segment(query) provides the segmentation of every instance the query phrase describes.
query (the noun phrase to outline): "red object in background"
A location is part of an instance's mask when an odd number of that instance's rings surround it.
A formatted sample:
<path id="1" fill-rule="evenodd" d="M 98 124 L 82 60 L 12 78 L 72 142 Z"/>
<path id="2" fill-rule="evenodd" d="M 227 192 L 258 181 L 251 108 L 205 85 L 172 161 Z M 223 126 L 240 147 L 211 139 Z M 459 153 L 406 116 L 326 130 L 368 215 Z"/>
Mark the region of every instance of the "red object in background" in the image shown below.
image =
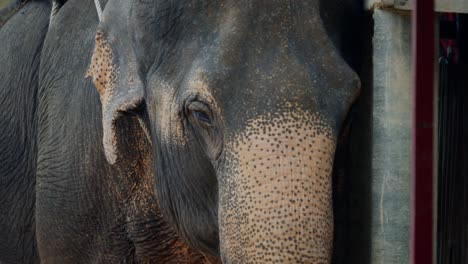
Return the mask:
<path id="1" fill-rule="evenodd" d="M 456 36 L 455 35 L 450 38 L 444 37 L 441 36 L 441 38 L 439 42 L 440 48 L 440 55 L 446 58 L 447 59 L 447 63 L 451 64 L 455 64 L 458 63 L 458 50 L 456 40 Z M 440 19 L 441 23 L 447 22 L 453 24 L 456 29 L 456 20 L 457 22 L 456 15 L 453 13 L 443 13 L 440 15 Z M 440 34 L 443 35 L 445 34 Z"/>
<path id="2" fill-rule="evenodd" d="M 413 80 L 413 139 L 412 137 L 413 146 L 412 152 L 411 203 L 410 263 L 415 264 L 429 264 L 433 263 L 433 172 L 433 166 L 434 94 L 434 53 L 435 49 L 434 18 L 434 0 L 413 0 L 412 23 L 412 58 Z"/>

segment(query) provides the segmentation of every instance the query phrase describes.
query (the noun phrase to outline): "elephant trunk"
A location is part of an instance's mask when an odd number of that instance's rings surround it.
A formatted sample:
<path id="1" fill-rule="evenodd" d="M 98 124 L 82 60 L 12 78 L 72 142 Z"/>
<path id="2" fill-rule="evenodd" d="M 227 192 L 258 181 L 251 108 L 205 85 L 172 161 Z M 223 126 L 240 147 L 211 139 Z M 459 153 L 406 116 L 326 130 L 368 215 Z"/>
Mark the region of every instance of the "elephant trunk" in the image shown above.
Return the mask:
<path id="1" fill-rule="evenodd" d="M 330 127 L 319 115 L 300 112 L 259 118 L 250 122 L 245 129 L 234 138 L 227 151 L 225 177 L 220 180 L 220 198 L 219 211 L 221 252 L 224 263 L 329 263 L 331 258 L 333 231 L 333 224 L 331 174 L 336 142 L 336 138 Z"/>

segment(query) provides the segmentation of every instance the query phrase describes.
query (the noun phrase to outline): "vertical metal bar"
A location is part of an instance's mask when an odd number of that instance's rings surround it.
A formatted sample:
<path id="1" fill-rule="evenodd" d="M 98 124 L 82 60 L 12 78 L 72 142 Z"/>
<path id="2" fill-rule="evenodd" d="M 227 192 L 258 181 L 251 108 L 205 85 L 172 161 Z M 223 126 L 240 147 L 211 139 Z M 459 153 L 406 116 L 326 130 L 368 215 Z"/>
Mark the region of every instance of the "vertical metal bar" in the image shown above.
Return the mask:
<path id="1" fill-rule="evenodd" d="M 411 220 L 410 247 L 411 251 L 410 256 L 412 264 L 428 264 L 433 263 L 433 174 L 434 163 L 433 161 L 434 107 L 434 14 L 434 0 L 413 0 L 412 25 L 412 37 L 413 93 L 414 106 L 413 117 L 413 134 L 412 167 Z"/>

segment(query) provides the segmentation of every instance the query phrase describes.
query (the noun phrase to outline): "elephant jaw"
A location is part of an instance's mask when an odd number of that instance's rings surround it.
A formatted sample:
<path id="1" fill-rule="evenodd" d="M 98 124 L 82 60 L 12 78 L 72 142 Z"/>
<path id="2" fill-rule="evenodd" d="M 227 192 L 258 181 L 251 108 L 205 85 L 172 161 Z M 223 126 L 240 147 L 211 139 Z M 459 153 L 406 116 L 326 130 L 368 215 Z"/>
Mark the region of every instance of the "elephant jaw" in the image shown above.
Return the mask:
<path id="1" fill-rule="evenodd" d="M 331 176 L 336 139 L 330 127 L 321 116 L 300 111 L 276 116 L 267 116 L 251 121 L 243 132 L 237 135 L 228 149 L 226 175 L 220 182 L 219 222 L 220 220 L 220 249 L 224 263 L 329 263 L 331 259 L 333 232 L 333 224 Z"/>

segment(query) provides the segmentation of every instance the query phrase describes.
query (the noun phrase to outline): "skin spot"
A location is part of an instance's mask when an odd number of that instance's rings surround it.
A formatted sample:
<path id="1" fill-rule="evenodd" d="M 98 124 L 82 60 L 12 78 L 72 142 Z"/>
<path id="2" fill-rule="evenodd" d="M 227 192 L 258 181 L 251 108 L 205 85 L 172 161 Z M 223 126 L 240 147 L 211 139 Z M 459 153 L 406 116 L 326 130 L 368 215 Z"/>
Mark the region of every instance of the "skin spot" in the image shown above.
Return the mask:
<path id="1" fill-rule="evenodd" d="M 112 62 L 113 55 L 111 50 L 110 45 L 101 32 L 98 31 L 96 35 L 95 42 L 95 48 L 91 59 L 91 63 L 85 77 L 91 77 L 96 89 L 99 93 L 101 101 L 104 105 L 109 101 L 109 97 L 112 97 L 113 89 L 117 80 L 117 68 Z"/>
<path id="2" fill-rule="evenodd" d="M 220 183 L 220 210 L 219 214 L 221 250 L 227 260 L 236 261 L 240 260 L 244 263 L 329 263 L 332 247 L 333 225 L 331 175 L 336 140 L 331 128 L 320 115 L 297 110 L 271 116 L 262 116 L 249 122 L 246 128 L 226 147 L 228 164 L 227 175 Z M 296 148 L 298 144 L 309 148 Z M 271 146 L 270 141 L 279 143 Z M 266 133 L 274 133 L 269 138 Z M 295 131 L 289 128 L 296 127 Z M 264 161 L 268 158 L 269 162 Z"/>

